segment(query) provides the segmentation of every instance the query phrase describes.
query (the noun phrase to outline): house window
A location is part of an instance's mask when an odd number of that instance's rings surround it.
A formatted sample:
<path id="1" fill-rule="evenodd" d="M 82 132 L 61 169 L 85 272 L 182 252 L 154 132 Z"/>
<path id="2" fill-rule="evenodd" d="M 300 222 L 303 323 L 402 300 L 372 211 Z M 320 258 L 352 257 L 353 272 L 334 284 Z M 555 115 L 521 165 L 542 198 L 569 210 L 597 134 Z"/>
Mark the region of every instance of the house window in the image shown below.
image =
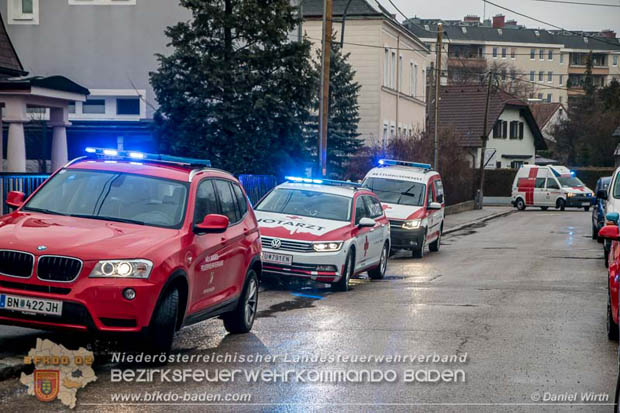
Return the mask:
<path id="1" fill-rule="evenodd" d="M 414 63 L 410 63 L 411 73 L 411 83 L 410 88 L 411 86 L 410 94 L 411 96 L 416 97 L 417 93 L 418 73 L 418 66 L 413 64 Z"/>
<path id="2" fill-rule="evenodd" d="M 561 65 L 564 61 L 564 54 L 560 53 L 560 63 Z"/>
<path id="3" fill-rule="evenodd" d="M 422 98 L 425 99 L 426 95 L 426 70 L 424 69 L 422 69 Z"/>
<path id="4" fill-rule="evenodd" d="M 8 0 L 8 20 L 9 24 L 26 24 L 35 25 L 39 23 L 39 0 Z"/>
<path id="5" fill-rule="evenodd" d="M 535 81 L 535 71 L 530 71 L 530 81 Z"/>
<path id="6" fill-rule="evenodd" d="M 563 84 L 563 76 L 561 73 L 559 76 L 559 85 L 562 86 Z"/>
<path id="7" fill-rule="evenodd" d="M 496 47 L 494 47 L 492 53 L 493 53 L 493 57 L 496 58 L 497 58 L 498 54 L 498 48 Z"/>
<path id="8" fill-rule="evenodd" d="M 545 72 L 541 71 L 539 73 L 539 79 L 537 79 L 541 82 L 545 81 L 544 80 L 544 73 Z"/>
<path id="9" fill-rule="evenodd" d="M 547 79 L 549 83 L 552 83 L 553 79 L 553 74 L 550 70 L 548 73 L 548 79 Z"/>
<path id="10" fill-rule="evenodd" d="M 502 58 L 506 58 L 507 56 L 507 50 L 506 48 L 502 48 Z"/>
<path id="11" fill-rule="evenodd" d="M 510 139 L 516 139 L 518 138 L 519 128 L 519 122 L 517 121 L 511 121 L 510 124 Z"/>
<path id="12" fill-rule="evenodd" d="M 519 139 L 522 140 L 524 136 L 524 124 L 523 122 L 519 122 Z"/>
<path id="13" fill-rule="evenodd" d="M 140 98 L 119 98 L 116 100 L 117 106 L 117 115 L 140 115 Z"/>
<path id="14" fill-rule="evenodd" d="M 70 101 L 68 105 L 68 113 L 73 114 L 77 113 L 76 112 L 76 105 L 75 101 Z"/>
<path id="15" fill-rule="evenodd" d="M 618 66 L 618 55 L 613 55 L 612 59 L 613 61 L 613 66 Z"/>
<path id="16" fill-rule="evenodd" d="M 540 49 L 539 52 L 539 60 L 544 60 L 544 49 Z"/>
<path id="17" fill-rule="evenodd" d="M 390 56 L 389 53 L 389 49 L 385 49 L 384 69 L 384 86 L 389 87 L 389 72 L 390 74 L 389 67 Z"/>
<path id="18" fill-rule="evenodd" d="M 547 95 L 547 102 L 550 102 L 548 103 L 552 102 L 552 95 L 553 94 L 549 93 Z"/>
<path id="19" fill-rule="evenodd" d="M 538 99 L 541 100 L 543 99 L 543 93 L 538 93 Z"/>
<path id="20" fill-rule="evenodd" d="M 553 59 L 553 50 L 549 50 L 548 53 L 548 60 L 552 61 Z"/>
<path id="21" fill-rule="evenodd" d="M 536 49 L 531 49 L 530 52 L 530 58 L 531 60 L 535 60 Z"/>
<path id="22" fill-rule="evenodd" d="M 105 99 L 87 99 L 83 104 L 83 114 L 106 114 L 105 107 Z"/>
<path id="23" fill-rule="evenodd" d="M 563 98 L 560 94 L 559 99 L 559 103 L 562 104 L 563 102 Z"/>
<path id="24" fill-rule="evenodd" d="M 403 76 L 403 57 L 401 56 L 399 56 L 399 60 L 398 77 L 398 82 L 397 89 L 399 92 L 402 88 L 403 80 L 402 82 Z"/>
<path id="25" fill-rule="evenodd" d="M 391 58 L 391 72 L 390 83 L 390 87 L 393 88 L 395 87 L 396 75 L 396 53 L 392 51 Z"/>
<path id="26" fill-rule="evenodd" d="M 514 59 L 516 58 L 516 48 L 511 48 L 511 58 Z"/>

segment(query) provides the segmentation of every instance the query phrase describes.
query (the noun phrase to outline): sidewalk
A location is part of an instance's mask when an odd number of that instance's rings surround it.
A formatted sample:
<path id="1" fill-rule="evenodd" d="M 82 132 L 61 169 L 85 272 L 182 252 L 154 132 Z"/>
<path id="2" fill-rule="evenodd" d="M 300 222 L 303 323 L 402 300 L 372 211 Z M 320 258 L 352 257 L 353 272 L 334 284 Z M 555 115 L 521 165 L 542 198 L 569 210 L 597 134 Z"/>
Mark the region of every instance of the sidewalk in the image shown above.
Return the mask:
<path id="1" fill-rule="evenodd" d="M 447 215 L 444 220 L 444 228 L 443 235 L 448 234 L 476 224 L 507 215 L 515 211 L 515 207 L 492 207 L 486 206 L 481 210 L 471 210 L 452 215 Z"/>

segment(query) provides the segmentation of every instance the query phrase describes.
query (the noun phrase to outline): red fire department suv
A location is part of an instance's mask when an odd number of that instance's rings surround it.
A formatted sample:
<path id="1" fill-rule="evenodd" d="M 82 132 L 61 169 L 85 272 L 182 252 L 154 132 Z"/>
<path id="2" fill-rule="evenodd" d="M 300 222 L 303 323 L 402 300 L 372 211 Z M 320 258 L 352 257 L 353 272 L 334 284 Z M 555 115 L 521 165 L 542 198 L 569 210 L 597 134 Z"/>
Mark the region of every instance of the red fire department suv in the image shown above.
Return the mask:
<path id="1" fill-rule="evenodd" d="M 0 323 L 35 328 L 57 328 L 95 332 L 142 333 L 152 351 L 165 351 L 170 348 L 176 329 L 215 316 L 221 316 L 228 331 L 232 333 L 246 333 L 252 328 L 257 308 L 261 245 L 256 219 L 244 192 L 238 181 L 228 173 L 210 168 L 207 161 L 148 154 L 88 148 L 88 156 L 76 160 L 59 170 L 25 201 L 23 193 L 11 192 L 6 202 L 16 210 L 0 219 Z"/>

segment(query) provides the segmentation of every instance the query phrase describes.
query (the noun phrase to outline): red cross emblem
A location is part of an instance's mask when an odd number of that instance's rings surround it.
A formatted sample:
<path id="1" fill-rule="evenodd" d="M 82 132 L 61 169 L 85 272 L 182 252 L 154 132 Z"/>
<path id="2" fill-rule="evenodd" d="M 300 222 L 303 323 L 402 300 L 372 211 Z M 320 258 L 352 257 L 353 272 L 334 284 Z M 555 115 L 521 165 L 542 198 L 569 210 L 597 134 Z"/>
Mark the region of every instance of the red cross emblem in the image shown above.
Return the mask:
<path id="1" fill-rule="evenodd" d="M 367 235 L 365 238 L 364 249 L 364 254 L 365 258 L 367 256 L 367 252 L 369 247 L 369 243 Z"/>

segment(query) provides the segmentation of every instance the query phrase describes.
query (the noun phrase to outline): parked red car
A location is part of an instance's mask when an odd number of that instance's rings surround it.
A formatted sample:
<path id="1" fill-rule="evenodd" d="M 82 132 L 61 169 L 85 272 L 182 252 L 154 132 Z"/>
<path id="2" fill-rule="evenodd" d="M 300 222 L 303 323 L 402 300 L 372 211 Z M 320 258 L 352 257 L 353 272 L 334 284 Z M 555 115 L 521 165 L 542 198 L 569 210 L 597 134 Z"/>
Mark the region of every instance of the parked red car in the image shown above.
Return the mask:
<path id="1" fill-rule="evenodd" d="M 606 220 L 608 224 L 602 227 L 598 234 L 599 238 L 611 241 L 610 252 L 608 258 L 608 292 L 607 315 L 607 331 L 609 339 L 618 340 L 619 332 L 618 322 L 619 302 L 618 295 L 619 289 L 620 263 L 620 237 L 618 225 L 620 214 L 614 212 L 606 214 Z"/>
<path id="2" fill-rule="evenodd" d="M 89 148 L 89 154 L 60 169 L 25 201 L 23 193 L 11 192 L 6 202 L 16 210 L 0 219 L 0 323 L 35 328 L 57 328 L 83 331 L 121 333 L 142 333 L 153 351 L 167 351 L 171 347 L 175 331 L 184 326 L 220 315 L 230 333 L 246 333 L 252 328 L 257 309 L 261 246 L 256 218 L 242 187 L 232 175 L 209 167 L 208 161 Z"/>

